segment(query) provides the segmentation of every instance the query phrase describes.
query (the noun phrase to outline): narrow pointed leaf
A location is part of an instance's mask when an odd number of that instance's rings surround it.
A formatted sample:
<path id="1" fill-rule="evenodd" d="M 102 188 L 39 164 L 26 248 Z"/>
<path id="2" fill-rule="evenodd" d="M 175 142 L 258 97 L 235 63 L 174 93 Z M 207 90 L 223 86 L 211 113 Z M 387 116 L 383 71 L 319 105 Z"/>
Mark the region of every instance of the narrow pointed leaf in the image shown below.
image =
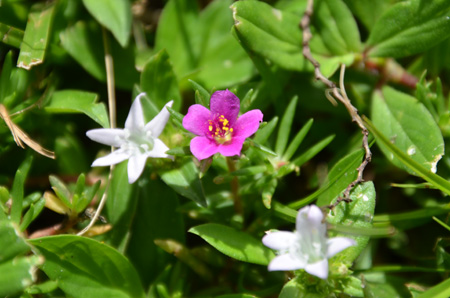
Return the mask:
<path id="1" fill-rule="evenodd" d="M 294 98 L 292 98 L 285 111 L 280 124 L 278 131 L 277 139 L 275 147 L 275 151 L 277 155 L 282 156 L 284 152 L 289 139 L 290 132 L 295 114 L 298 98 L 296 95 Z"/>

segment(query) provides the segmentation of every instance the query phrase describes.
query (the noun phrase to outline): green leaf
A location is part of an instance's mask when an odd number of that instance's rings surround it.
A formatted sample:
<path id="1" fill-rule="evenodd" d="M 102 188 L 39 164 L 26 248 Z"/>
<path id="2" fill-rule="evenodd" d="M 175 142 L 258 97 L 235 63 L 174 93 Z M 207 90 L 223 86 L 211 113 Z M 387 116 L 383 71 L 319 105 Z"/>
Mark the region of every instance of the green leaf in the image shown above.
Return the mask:
<path id="1" fill-rule="evenodd" d="M 199 173 L 197 168 L 192 160 L 185 163 L 179 168 L 177 168 L 161 173 L 161 179 L 169 186 L 181 195 L 186 197 L 192 200 L 201 206 L 206 207 L 206 200 L 201 182 L 199 178 Z"/>
<path id="2" fill-rule="evenodd" d="M 127 162 L 123 162 L 115 166 L 107 195 L 108 197 L 106 204 L 106 213 L 105 213 L 109 223 L 115 227 L 107 234 L 106 242 L 111 245 L 117 248 L 120 252 L 124 252 L 128 243 L 129 237 L 129 231 L 132 224 L 133 218 L 136 211 L 137 202 L 137 198 L 135 195 L 135 187 L 128 183 L 127 166 Z"/>
<path id="3" fill-rule="evenodd" d="M 20 231 L 24 232 L 28 227 L 31 222 L 36 219 L 37 216 L 41 213 L 45 206 L 45 199 L 43 198 L 41 199 L 35 203 L 31 204 L 30 207 L 23 217 L 22 221 L 20 225 Z"/>
<path id="4" fill-rule="evenodd" d="M 265 3 L 257 1 L 238 1 L 231 6 L 234 20 L 233 33 L 240 43 L 243 43 L 251 51 L 270 60 L 276 64 L 286 69 L 293 70 L 304 70 L 308 64 L 305 60 L 302 54 L 302 39 L 301 32 L 298 26 L 300 17 L 288 12 L 284 12 L 276 9 Z"/>
<path id="5" fill-rule="evenodd" d="M 284 152 L 289 139 L 290 132 L 295 114 L 298 98 L 296 95 L 291 100 L 286 108 L 279 127 L 275 147 L 275 151 L 277 155 L 281 157 Z"/>
<path id="6" fill-rule="evenodd" d="M 14 27 L 13 26 L 9 26 L 5 24 L 0 23 L 0 40 L 4 43 L 13 47 L 18 48 L 20 47 L 23 39 L 24 33 L 24 31 Z"/>
<path id="7" fill-rule="evenodd" d="M 87 72 L 98 80 L 104 82 L 106 81 L 106 75 L 104 57 L 104 49 L 102 41 L 103 38 L 102 33 L 97 23 L 91 22 L 79 21 L 67 28 L 60 33 L 61 44 L 64 48 Z M 132 45 L 125 48 L 121 47 L 115 40 L 111 40 L 110 45 L 111 54 L 114 62 L 114 78 L 116 86 L 119 88 L 130 90 L 139 79 L 139 75 L 135 67 L 135 54 Z"/>
<path id="8" fill-rule="evenodd" d="M 209 103 L 211 95 L 205 88 L 196 82 L 192 80 L 188 80 L 195 91 L 195 96 L 197 105 L 198 104 L 200 104 L 208 108 L 209 108 Z"/>
<path id="9" fill-rule="evenodd" d="M 382 14 L 389 6 L 391 2 L 390 0 L 345 0 L 345 2 L 350 9 L 363 25 L 371 31 L 373 27 L 377 20 Z"/>
<path id="10" fill-rule="evenodd" d="M 101 24 L 112 32 L 114 36 L 123 48 L 127 46 L 130 34 L 132 22 L 132 15 L 130 2 L 127 0 L 117 0 L 113 1 L 105 0 L 83 0 L 83 4 L 92 16 Z"/>
<path id="11" fill-rule="evenodd" d="M 327 216 L 328 223 L 343 226 L 358 228 L 371 228 L 375 209 L 375 189 L 372 182 L 364 182 L 353 189 L 350 195 L 352 202 L 348 203 L 342 202 L 334 208 L 334 212 L 330 212 Z M 333 262 L 341 262 L 349 266 L 360 254 L 367 245 L 370 237 L 361 235 L 357 236 L 345 234 L 339 234 L 333 233 L 332 236 L 342 236 L 352 238 L 357 242 L 356 246 L 350 247 L 333 257 Z"/>
<path id="12" fill-rule="evenodd" d="M 12 259 L 19 255 L 23 255 L 30 251 L 31 247 L 27 244 L 23 238 L 19 236 L 19 232 L 15 229 L 11 221 L 4 220 L 0 220 L 0 246 L 3 248 L 0 251 L 0 263 L 2 263 Z"/>
<path id="13" fill-rule="evenodd" d="M 316 294 L 310 292 L 305 289 L 304 283 L 299 280 L 301 278 L 294 278 L 285 284 L 282 289 L 280 293 L 279 298 L 299 298 L 303 297 L 318 298 L 321 296 L 315 295 Z"/>
<path id="14" fill-rule="evenodd" d="M 435 173 L 438 162 L 444 154 L 444 141 L 440 129 L 427 109 L 417 99 L 388 87 L 384 87 L 382 92 L 375 92 L 372 102 L 372 115 L 373 123 L 381 133 L 390 139 L 391 143 L 395 144 L 398 148 L 424 167 Z M 395 165 L 406 170 L 413 175 L 414 173 L 393 155 L 388 148 L 381 143 L 379 143 L 380 148 L 388 159 Z"/>
<path id="15" fill-rule="evenodd" d="M 323 190 L 319 196 L 316 204 L 319 206 L 323 206 L 331 204 L 331 201 L 341 193 L 350 183 L 356 179 L 357 175 L 357 169 L 361 163 L 361 160 L 365 152 L 361 149 L 348 154 L 337 162 L 331 169 L 328 174 L 327 180 L 324 185 L 320 190 Z"/>
<path id="16" fill-rule="evenodd" d="M 317 30 L 324 44 L 331 54 L 342 55 L 352 52 L 359 53 L 361 46 L 359 31 L 356 22 L 346 4 L 341 0 L 322 0 L 320 1 L 315 1 L 314 6 L 313 25 Z"/>
<path id="17" fill-rule="evenodd" d="M 29 70 L 32 66 L 40 64 L 44 61 L 44 57 L 50 35 L 51 28 L 53 20 L 53 14 L 55 5 L 51 3 L 45 6 L 39 3 L 32 6 L 31 11 L 28 15 L 28 19 L 27 26 L 24 33 L 23 41 L 20 47 L 20 52 L 17 63 L 18 67 Z"/>
<path id="18" fill-rule="evenodd" d="M 447 279 L 442 282 L 427 290 L 423 293 L 415 297 L 420 298 L 446 298 L 450 296 L 450 279 Z"/>
<path id="19" fill-rule="evenodd" d="M 72 204 L 71 199 L 72 201 L 72 195 L 66 185 L 58 177 L 51 175 L 50 174 L 49 179 L 49 180 L 53 190 L 58 197 L 58 198 L 62 200 L 65 205 L 69 208 L 72 208 Z"/>
<path id="20" fill-rule="evenodd" d="M 99 124 L 104 128 L 109 128 L 108 114 L 104 103 L 97 103 L 98 99 L 98 95 L 94 93 L 74 90 L 55 91 L 51 96 L 48 105 L 45 106 L 45 110 L 52 113 L 83 113 L 88 116 Z"/>
<path id="21" fill-rule="evenodd" d="M 311 117 L 306 124 L 305 123 L 299 132 L 298 130 L 298 132 L 294 138 L 294 139 L 289 145 L 282 158 L 282 160 L 288 161 L 295 153 L 298 148 L 299 147 L 309 131 L 313 123 L 313 119 Z"/>
<path id="22" fill-rule="evenodd" d="M 261 240 L 258 240 L 247 234 L 230 227 L 218 224 L 211 223 L 193 227 L 188 231 L 201 237 L 211 245 L 224 254 L 240 261 L 263 265 L 268 265 L 271 259 L 275 257 L 273 251 L 263 245 Z"/>
<path id="23" fill-rule="evenodd" d="M 450 182 L 444 179 L 440 176 L 433 173 L 427 168 L 426 168 L 414 160 L 395 145 L 393 144 L 370 122 L 370 120 L 363 116 L 363 119 L 369 132 L 375 136 L 377 141 L 385 147 L 405 166 L 412 172 L 418 176 L 431 183 L 435 187 L 447 194 L 450 195 Z"/>
<path id="24" fill-rule="evenodd" d="M 31 256 L 29 257 L 22 257 L 14 259 L 4 263 L 0 263 L 0 272 L 4 273 L 7 272 L 7 274 L 0 274 L 0 296 L 5 297 L 10 297 L 20 293 L 24 289 L 32 284 L 36 279 L 35 273 L 37 269 L 37 265 L 42 264 L 43 260 L 40 256 Z"/>
<path id="25" fill-rule="evenodd" d="M 292 163 L 296 165 L 296 166 L 300 166 L 312 158 L 328 145 L 328 144 L 332 142 L 335 137 L 335 135 L 330 135 L 312 146 L 302 154 L 293 160 Z"/>
<path id="26" fill-rule="evenodd" d="M 11 192 L 12 201 L 11 214 L 11 220 L 18 225 L 20 224 L 23 206 L 22 205 L 24 194 L 24 184 L 33 160 L 32 155 L 29 155 L 22 163 L 16 173 L 13 184 Z"/>
<path id="27" fill-rule="evenodd" d="M 425 51 L 450 36 L 450 20 L 449 16 L 450 8 L 450 2 L 446 0 L 436 0 L 432 1 L 424 0 L 412 0 L 410 1 L 403 1 L 394 5 L 382 15 L 374 26 L 367 41 L 368 55 L 374 57 L 392 57 L 396 58 L 408 56 Z"/>
<path id="28" fill-rule="evenodd" d="M 278 122 L 278 117 L 274 117 L 272 120 L 267 123 L 264 127 L 260 129 L 256 132 L 254 137 L 253 140 L 258 143 L 265 143 L 273 132 Z"/>
<path id="29" fill-rule="evenodd" d="M 154 239 L 172 239 L 179 242 L 184 243 L 186 230 L 184 226 L 183 217 L 183 213 L 178 211 L 179 205 L 179 201 L 176 193 L 159 179 L 153 180 L 148 180 L 140 181 L 140 185 L 137 189 L 136 193 L 137 199 L 137 207 L 134 215 L 132 225 L 129 229 L 130 233 L 130 238 L 127 250 L 127 255 L 136 268 L 140 276 L 145 288 L 168 266 L 176 260 L 173 257 L 155 245 Z M 157 228 L 149 228 L 150 227 L 159 227 Z"/>
<path id="30" fill-rule="evenodd" d="M 188 0 L 169 0 L 165 6 L 159 20 L 156 35 L 155 46 L 155 50 L 159 51 L 163 49 L 167 50 L 174 66 L 174 70 L 177 76 L 181 78 L 195 69 L 198 60 L 199 42 L 198 26 L 197 22 L 198 12 L 197 2 Z"/>
<path id="31" fill-rule="evenodd" d="M 68 295 L 75 298 L 80 297 L 86 298 L 93 297 L 128 297 L 132 298 L 145 297 L 144 291 L 140 282 L 139 277 L 135 269 L 125 257 L 114 249 L 106 245 L 90 239 L 72 235 L 60 235 L 58 236 L 44 237 L 28 241 L 32 244 L 35 245 L 46 259 L 42 269 L 50 279 L 57 281 L 60 288 Z"/>
<path id="32" fill-rule="evenodd" d="M 181 96 L 178 87 L 178 82 L 174 72 L 167 53 L 165 50 L 161 50 L 156 54 L 147 62 L 141 75 L 140 84 L 142 91 L 146 93 L 149 99 L 159 112 L 169 100 L 174 100 L 173 109 L 177 111 L 180 109 L 181 103 Z M 152 118 L 157 115 L 155 114 L 146 113 L 146 117 Z"/>

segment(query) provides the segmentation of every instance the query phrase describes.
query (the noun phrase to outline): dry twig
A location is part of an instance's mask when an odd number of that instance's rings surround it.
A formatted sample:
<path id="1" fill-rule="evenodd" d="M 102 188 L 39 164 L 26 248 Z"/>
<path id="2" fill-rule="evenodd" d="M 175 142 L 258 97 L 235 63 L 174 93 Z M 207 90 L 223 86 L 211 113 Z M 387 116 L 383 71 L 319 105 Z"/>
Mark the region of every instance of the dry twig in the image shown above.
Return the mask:
<path id="1" fill-rule="evenodd" d="M 349 198 L 350 192 L 354 186 L 364 181 L 363 176 L 364 169 L 371 160 L 372 153 L 371 152 L 368 143 L 368 135 L 369 133 L 358 113 L 357 109 L 352 105 L 346 93 L 344 85 L 345 64 L 341 66 L 339 89 L 335 83 L 331 81 L 322 74 L 320 70 L 320 64 L 313 57 L 309 45 L 312 36 L 310 28 L 310 23 L 313 12 L 313 8 L 314 0 L 308 0 L 305 12 L 301 20 L 300 25 L 302 32 L 303 43 L 302 44 L 303 48 L 302 52 L 305 58 L 313 64 L 314 68 L 314 74 L 316 79 L 321 81 L 329 88 L 326 92 L 327 97 L 333 104 L 337 103 L 333 100 L 336 99 L 344 105 L 348 111 L 354 123 L 355 121 L 360 128 L 363 135 L 363 147 L 365 151 L 365 157 L 361 164 L 357 169 L 358 173 L 357 178 L 351 183 L 347 187 L 343 193 L 342 197 L 339 197 L 335 203 L 328 206 L 330 209 L 335 207 L 342 201 L 351 202 L 351 199 Z"/>

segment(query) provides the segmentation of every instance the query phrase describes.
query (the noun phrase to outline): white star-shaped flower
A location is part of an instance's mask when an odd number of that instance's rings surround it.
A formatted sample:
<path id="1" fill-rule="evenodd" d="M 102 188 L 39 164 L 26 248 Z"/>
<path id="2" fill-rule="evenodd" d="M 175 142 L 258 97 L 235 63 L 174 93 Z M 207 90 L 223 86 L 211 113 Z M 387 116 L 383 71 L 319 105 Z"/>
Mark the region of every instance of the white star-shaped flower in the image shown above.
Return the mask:
<path id="1" fill-rule="evenodd" d="M 263 244 L 273 249 L 278 250 L 280 254 L 271 261 L 268 267 L 268 271 L 285 271 L 303 269 L 310 274 L 318 277 L 322 279 L 327 279 L 328 275 L 328 258 L 332 257 L 339 252 L 347 248 L 356 244 L 355 240 L 344 237 L 338 237 L 327 239 L 326 232 L 326 223 L 322 222 L 323 218 L 323 214 L 317 205 L 310 205 L 299 210 L 296 220 L 296 231 L 292 232 L 284 231 L 271 232 L 262 238 Z"/>
<path id="2" fill-rule="evenodd" d="M 92 140 L 107 145 L 117 147 L 118 149 L 106 156 L 96 159 L 91 166 L 108 166 L 120 163 L 128 158 L 128 179 L 130 184 L 134 183 L 141 175 L 145 166 L 147 158 L 173 158 L 165 153 L 169 148 L 158 138 L 165 126 L 168 120 L 170 115 L 166 107 L 172 107 L 173 100 L 166 104 L 163 108 L 151 121 L 145 124 L 142 107 L 140 100 L 146 93 L 140 93 L 133 102 L 126 120 L 124 129 L 95 129 L 87 131 L 86 135 Z"/>

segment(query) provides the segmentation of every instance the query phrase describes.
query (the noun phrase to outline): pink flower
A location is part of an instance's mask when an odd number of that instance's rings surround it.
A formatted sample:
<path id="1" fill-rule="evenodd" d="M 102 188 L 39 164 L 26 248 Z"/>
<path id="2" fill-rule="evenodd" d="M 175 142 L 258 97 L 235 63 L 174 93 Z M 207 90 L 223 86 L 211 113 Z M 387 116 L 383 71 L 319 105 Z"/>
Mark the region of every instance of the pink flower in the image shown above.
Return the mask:
<path id="1" fill-rule="evenodd" d="M 193 155 L 200 160 L 205 159 L 217 153 L 227 156 L 240 155 L 244 141 L 258 130 L 259 124 L 263 119 L 263 115 L 261 111 L 257 109 L 249 111 L 238 118 L 240 107 L 240 101 L 238 97 L 228 90 L 217 91 L 211 96 L 210 105 L 210 110 L 199 104 L 192 105 L 183 119 L 183 127 L 197 136 L 191 140 L 190 149 Z"/>

